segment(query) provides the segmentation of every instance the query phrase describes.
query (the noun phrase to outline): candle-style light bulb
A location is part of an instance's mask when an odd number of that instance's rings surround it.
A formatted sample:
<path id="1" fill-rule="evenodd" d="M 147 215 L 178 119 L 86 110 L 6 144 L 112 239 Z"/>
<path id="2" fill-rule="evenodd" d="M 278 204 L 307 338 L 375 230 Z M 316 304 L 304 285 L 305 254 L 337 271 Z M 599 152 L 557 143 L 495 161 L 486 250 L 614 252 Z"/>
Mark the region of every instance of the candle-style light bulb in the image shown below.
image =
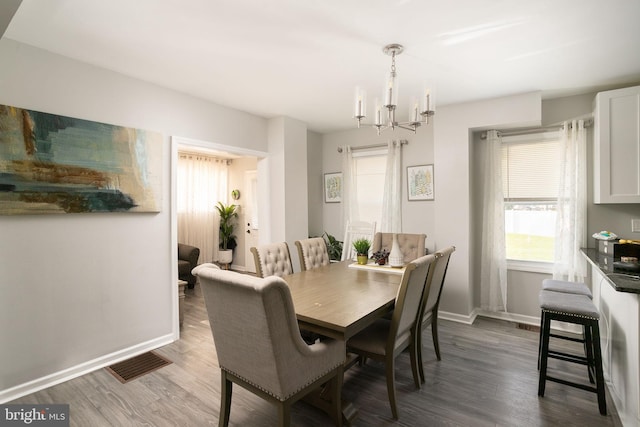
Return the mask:
<path id="1" fill-rule="evenodd" d="M 376 100 L 375 122 L 375 125 L 380 126 L 383 124 L 382 119 L 382 105 L 381 105 L 379 100 L 377 99 Z"/>
<path id="2" fill-rule="evenodd" d="M 409 111 L 409 122 L 414 123 L 416 123 L 420 121 L 420 112 L 419 108 L 420 108 L 418 99 L 416 98 L 412 98 L 411 101 Z"/>
<path id="3" fill-rule="evenodd" d="M 355 94 L 354 117 L 358 119 L 364 118 L 366 115 L 366 92 L 359 87 L 356 87 Z"/>

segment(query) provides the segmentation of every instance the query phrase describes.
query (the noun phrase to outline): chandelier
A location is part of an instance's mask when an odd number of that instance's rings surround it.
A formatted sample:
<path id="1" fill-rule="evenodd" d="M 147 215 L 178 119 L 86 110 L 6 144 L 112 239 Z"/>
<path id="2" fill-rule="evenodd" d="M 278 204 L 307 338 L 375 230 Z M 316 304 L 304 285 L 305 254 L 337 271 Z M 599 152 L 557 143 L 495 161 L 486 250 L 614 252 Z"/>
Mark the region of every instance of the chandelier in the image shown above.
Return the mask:
<path id="1" fill-rule="evenodd" d="M 375 106 L 374 123 L 368 124 L 361 122 L 366 116 L 366 92 L 358 87 L 356 88 L 354 117 L 358 123 L 358 129 L 362 125 L 375 127 L 379 136 L 383 130 L 399 128 L 415 132 L 420 125 L 429 123 L 429 117 L 433 116 L 435 112 L 432 108 L 430 91 L 426 89 L 420 106 L 419 98 L 412 99 L 410 106 L 409 116 L 407 121 L 398 122 L 396 119 L 396 113 L 398 93 L 398 88 L 397 75 L 395 61 L 396 56 L 402 53 L 405 48 L 399 44 L 390 44 L 383 47 L 383 52 L 392 57 L 391 64 L 391 69 L 384 87 L 383 102 L 376 98 Z"/>

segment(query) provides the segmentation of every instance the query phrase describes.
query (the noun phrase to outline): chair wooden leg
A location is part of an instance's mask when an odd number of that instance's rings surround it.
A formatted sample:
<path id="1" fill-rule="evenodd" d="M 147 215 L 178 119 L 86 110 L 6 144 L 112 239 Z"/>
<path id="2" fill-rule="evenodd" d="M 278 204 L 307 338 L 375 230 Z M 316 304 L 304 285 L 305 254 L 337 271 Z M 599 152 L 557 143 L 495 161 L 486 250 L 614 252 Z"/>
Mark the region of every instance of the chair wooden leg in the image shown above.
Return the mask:
<path id="1" fill-rule="evenodd" d="M 416 350 L 418 365 L 418 370 L 421 383 L 425 383 L 425 377 L 423 365 L 422 344 L 422 336 L 423 330 L 421 325 L 420 331 L 417 335 L 416 340 Z"/>
<path id="2" fill-rule="evenodd" d="M 395 377 L 395 363 L 393 355 L 387 355 L 386 366 L 386 374 L 388 394 L 390 404 L 392 412 L 393 418 L 397 420 L 398 418 L 398 412 L 396 402 Z"/>
<path id="3" fill-rule="evenodd" d="M 415 339 L 409 347 L 412 372 L 414 380 L 414 383 L 417 389 L 421 389 L 421 383 L 422 383 L 419 371 L 419 362 L 421 365 L 421 361 L 418 357 L 417 349 L 415 343 Z"/>
<path id="4" fill-rule="evenodd" d="M 440 352 L 438 335 L 437 322 L 437 313 L 434 313 L 433 316 L 431 324 L 433 342 L 436 355 L 438 361 L 441 361 L 441 356 Z"/>
<path id="5" fill-rule="evenodd" d="M 279 427 L 290 427 L 290 418 L 291 414 L 290 407 L 291 409 L 291 404 L 287 402 L 281 402 L 277 405 L 278 409 Z"/>
<path id="6" fill-rule="evenodd" d="M 230 412 L 232 393 L 232 389 L 233 385 L 231 381 L 227 379 L 226 372 L 221 370 L 221 399 L 220 408 L 219 423 L 219 427 L 228 427 L 229 422 Z"/>

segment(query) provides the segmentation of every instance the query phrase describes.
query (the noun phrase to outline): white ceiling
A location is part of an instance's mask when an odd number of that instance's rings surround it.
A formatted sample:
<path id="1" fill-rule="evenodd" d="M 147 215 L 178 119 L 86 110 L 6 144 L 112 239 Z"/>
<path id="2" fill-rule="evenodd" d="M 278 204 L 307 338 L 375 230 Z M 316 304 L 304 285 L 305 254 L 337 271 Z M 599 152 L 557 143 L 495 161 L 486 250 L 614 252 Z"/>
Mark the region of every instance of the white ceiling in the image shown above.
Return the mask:
<path id="1" fill-rule="evenodd" d="M 440 0 L 174 0 L 24 0 L 5 32 L 4 37 L 268 118 L 284 115 L 306 122 L 310 130 L 325 132 L 354 127 L 352 103 L 356 84 L 368 90 L 370 104 L 382 89 L 384 78 L 390 67 L 390 58 L 382 53 L 383 45 L 400 42 L 406 49 L 396 60 L 400 86 L 399 117 L 413 94 L 418 95 L 426 83 L 434 89 L 438 106 L 531 91 L 541 91 L 546 98 L 583 93 L 640 81 L 640 0 Z"/>

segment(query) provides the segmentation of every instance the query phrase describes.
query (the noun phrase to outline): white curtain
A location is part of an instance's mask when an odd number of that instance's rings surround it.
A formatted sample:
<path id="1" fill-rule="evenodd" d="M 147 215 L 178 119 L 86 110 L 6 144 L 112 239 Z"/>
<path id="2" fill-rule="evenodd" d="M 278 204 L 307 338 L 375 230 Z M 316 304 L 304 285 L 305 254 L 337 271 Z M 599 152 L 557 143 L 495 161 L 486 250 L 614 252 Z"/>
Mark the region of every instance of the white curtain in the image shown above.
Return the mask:
<path id="1" fill-rule="evenodd" d="M 402 146 L 401 142 L 390 141 L 388 144 L 388 149 L 385 178 L 383 197 L 381 223 L 380 231 L 385 232 L 398 233 L 402 232 L 402 188 L 401 184 L 402 178 L 401 162 L 402 158 Z"/>
<path id="2" fill-rule="evenodd" d="M 356 180 L 357 176 L 356 163 L 353 157 L 352 148 L 347 145 L 342 147 L 342 164 L 343 186 L 342 200 L 343 226 L 344 230 L 349 222 L 359 220 L 358 204 L 357 199 L 357 187 Z"/>
<path id="3" fill-rule="evenodd" d="M 178 242 L 198 247 L 200 251 L 199 263 L 216 261 L 218 257 L 219 235 L 219 216 L 214 207 L 219 200 L 227 204 L 228 161 L 197 154 L 179 153 L 177 173 Z"/>
<path id="4" fill-rule="evenodd" d="M 506 311 L 507 283 L 504 214 L 504 199 L 502 185 L 502 158 L 501 139 L 497 131 L 493 130 L 487 132 L 487 138 L 485 146 L 485 155 L 483 185 L 484 192 L 481 267 L 481 308 L 493 312 Z"/>
<path id="5" fill-rule="evenodd" d="M 553 274 L 554 279 L 583 282 L 586 275 L 585 261 L 580 253 L 580 248 L 585 246 L 586 240 L 586 211 L 587 207 L 586 196 L 586 133 L 583 120 L 565 122 L 561 131 L 560 148 L 561 167 L 556 222 L 555 254 Z"/>

